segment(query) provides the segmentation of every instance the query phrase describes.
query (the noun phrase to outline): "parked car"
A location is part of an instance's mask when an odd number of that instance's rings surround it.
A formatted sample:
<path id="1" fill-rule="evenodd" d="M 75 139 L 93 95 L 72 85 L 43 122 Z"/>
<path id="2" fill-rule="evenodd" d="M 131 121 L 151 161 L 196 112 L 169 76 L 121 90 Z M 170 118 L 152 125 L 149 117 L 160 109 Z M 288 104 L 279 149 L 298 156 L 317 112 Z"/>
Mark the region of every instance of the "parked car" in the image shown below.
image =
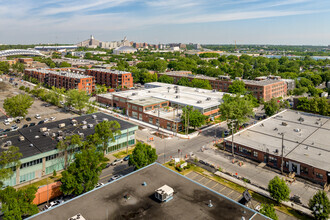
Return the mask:
<path id="1" fill-rule="evenodd" d="M 112 176 L 108 182 L 111 182 L 123 176 L 124 175 L 118 174 L 113 176 Z"/>
<path id="2" fill-rule="evenodd" d="M 128 161 L 130 157 L 130 155 L 126 155 L 128 156 L 124 157 L 123 161 L 124 159 L 124 161 Z"/>
<path id="3" fill-rule="evenodd" d="M 29 127 L 34 126 L 35 126 L 35 123 L 30 123 Z"/>
<path id="4" fill-rule="evenodd" d="M 48 103 L 44 105 L 46 106 L 44 107 L 50 107 L 52 105 Z"/>
<path id="5" fill-rule="evenodd" d="M 31 121 L 31 119 L 32 118 L 28 117 L 24 120 L 29 121 Z"/>
<path id="6" fill-rule="evenodd" d="M 107 163 L 105 167 L 106 168 L 110 167 L 112 165 L 109 163 Z"/>
<path id="7" fill-rule="evenodd" d="M 50 117 L 51 122 L 52 121 L 56 120 L 56 117 Z"/>
<path id="8" fill-rule="evenodd" d="M 21 120 L 20 119 L 16 119 L 15 122 L 16 123 L 21 123 Z"/>
<path id="9" fill-rule="evenodd" d="M 49 209 L 54 207 L 64 202 L 64 200 L 54 200 L 56 201 L 51 201 L 50 204 L 45 206 L 46 209 Z"/>
<path id="10" fill-rule="evenodd" d="M 50 120 L 47 118 L 46 118 L 42 121 L 47 122 Z"/>
<path id="11" fill-rule="evenodd" d="M 123 161 L 123 159 L 118 159 L 114 160 L 111 164 L 113 166 L 117 165 L 118 163 L 122 163 Z"/>
<path id="12" fill-rule="evenodd" d="M 39 121 L 38 125 L 43 124 L 44 123 L 43 119 L 42 121 Z"/>
<path id="13" fill-rule="evenodd" d="M 17 126 L 13 127 L 11 127 L 11 131 L 15 131 L 19 129 L 19 127 Z"/>
<path id="14" fill-rule="evenodd" d="M 21 127 L 24 128 L 26 128 L 30 125 L 26 124 L 25 124 Z"/>
<path id="15" fill-rule="evenodd" d="M 41 116 L 38 114 L 36 114 L 35 117 L 37 119 L 41 119 Z"/>
<path id="16" fill-rule="evenodd" d="M 5 133 L 11 131 L 11 129 L 9 128 L 4 130 Z"/>
<path id="17" fill-rule="evenodd" d="M 94 187 L 96 188 L 100 188 L 98 187 L 104 186 L 104 183 L 97 183 L 98 184 Z"/>
<path id="18" fill-rule="evenodd" d="M 10 122 L 5 120 L 3 123 L 5 125 L 9 125 L 10 123 Z"/>

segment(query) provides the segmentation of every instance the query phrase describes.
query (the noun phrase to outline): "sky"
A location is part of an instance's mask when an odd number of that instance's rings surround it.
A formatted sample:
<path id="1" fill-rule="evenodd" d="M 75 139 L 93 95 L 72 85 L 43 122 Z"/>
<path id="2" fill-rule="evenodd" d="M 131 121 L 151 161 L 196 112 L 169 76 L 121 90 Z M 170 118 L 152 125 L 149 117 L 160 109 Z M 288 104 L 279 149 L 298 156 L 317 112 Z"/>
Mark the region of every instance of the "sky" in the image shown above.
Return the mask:
<path id="1" fill-rule="evenodd" d="M 295 45 L 330 45 L 330 0 L 154 0 L 36 0 L 0 0 L 0 44 L 65 43 L 76 43 L 88 39 L 92 35 L 97 39 L 103 41 L 111 41 L 120 40 L 127 36 L 128 40 L 137 42 L 160 43 L 169 43 L 173 42 L 211 44 L 239 44 L 272 44 Z"/>

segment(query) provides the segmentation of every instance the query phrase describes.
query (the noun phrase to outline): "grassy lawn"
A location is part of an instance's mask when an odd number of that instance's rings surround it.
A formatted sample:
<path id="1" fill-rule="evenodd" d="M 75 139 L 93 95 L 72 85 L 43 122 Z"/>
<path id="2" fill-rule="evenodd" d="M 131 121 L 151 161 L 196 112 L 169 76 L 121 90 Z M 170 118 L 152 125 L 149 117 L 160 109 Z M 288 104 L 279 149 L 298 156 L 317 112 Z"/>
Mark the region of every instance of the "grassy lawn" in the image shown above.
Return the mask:
<path id="1" fill-rule="evenodd" d="M 34 186 L 38 188 L 38 187 L 52 183 L 57 181 L 60 180 L 61 176 L 61 174 L 60 174 L 55 177 L 51 176 L 49 177 L 33 183 L 17 188 L 20 189 L 26 189 L 31 186 Z"/>
<path id="2" fill-rule="evenodd" d="M 128 149 L 128 153 L 126 153 L 126 150 L 118 152 L 119 153 L 114 153 L 113 156 L 117 158 L 122 158 L 128 155 L 132 154 L 132 153 L 134 149 L 135 148 L 130 148 L 132 149 Z"/>
<path id="3" fill-rule="evenodd" d="M 185 175 L 190 172 L 194 171 L 206 177 L 216 181 L 223 185 L 224 185 L 238 192 L 243 193 L 246 189 L 245 187 L 229 181 L 213 174 L 200 167 L 193 165 L 188 169 L 186 169 L 180 172 L 176 170 L 174 166 L 171 166 L 169 162 L 165 164 L 164 165 L 164 166 L 179 173 L 180 174 Z M 263 196 L 250 190 L 249 191 L 249 192 L 254 199 L 260 203 L 273 204 L 275 209 L 293 217 L 304 220 L 309 220 L 313 219 L 313 218 L 303 214 L 289 207 L 281 205 L 277 205 L 279 204 L 273 200 Z"/>

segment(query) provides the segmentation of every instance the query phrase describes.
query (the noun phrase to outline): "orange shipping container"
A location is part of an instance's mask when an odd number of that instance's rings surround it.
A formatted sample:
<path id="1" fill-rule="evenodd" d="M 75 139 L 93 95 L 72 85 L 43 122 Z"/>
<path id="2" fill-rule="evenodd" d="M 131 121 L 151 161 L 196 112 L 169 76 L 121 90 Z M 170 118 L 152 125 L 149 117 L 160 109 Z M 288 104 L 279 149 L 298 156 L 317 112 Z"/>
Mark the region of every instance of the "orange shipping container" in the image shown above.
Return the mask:
<path id="1" fill-rule="evenodd" d="M 47 199 L 50 200 L 57 197 L 62 195 L 63 194 L 60 189 L 60 187 L 62 183 L 58 181 L 50 184 L 44 186 L 39 188 L 37 192 L 36 191 L 36 196 L 34 200 L 33 199 L 33 204 L 34 204 L 38 205 L 42 203 L 47 202 Z"/>

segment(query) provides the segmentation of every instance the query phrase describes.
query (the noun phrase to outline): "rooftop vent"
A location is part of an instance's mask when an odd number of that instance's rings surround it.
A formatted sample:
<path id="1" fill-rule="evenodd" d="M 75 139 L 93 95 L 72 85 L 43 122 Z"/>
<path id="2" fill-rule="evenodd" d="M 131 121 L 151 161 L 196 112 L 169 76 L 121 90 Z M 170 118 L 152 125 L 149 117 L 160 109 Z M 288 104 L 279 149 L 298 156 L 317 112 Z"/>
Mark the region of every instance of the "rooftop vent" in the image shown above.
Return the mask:
<path id="1" fill-rule="evenodd" d="M 61 123 L 57 126 L 60 128 L 61 128 L 65 127 L 65 123 Z"/>
<path id="2" fill-rule="evenodd" d="M 40 138 L 40 136 L 36 135 L 35 138 L 36 139 Z"/>
<path id="3" fill-rule="evenodd" d="M 40 132 L 44 132 L 48 130 L 47 129 L 46 127 L 42 127 L 41 129 L 40 127 Z"/>
<path id="4" fill-rule="evenodd" d="M 298 121 L 303 122 L 304 122 L 304 118 L 302 117 L 301 116 L 298 120 Z"/>
<path id="5" fill-rule="evenodd" d="M 87 129 L 87 125 L 84 125 L 80 128 L 84 129 Z"/>
<path id="6" fill-rule="evenodd" d="M 29 146 L 30 147 L 31 147 L 35 146 L 31 143 Z"/>
<path id="7" fill-rule="evenodd" d="M 214 89 L 213 88 L 212 92 L 216 92 L 218 90 Z"/>
<path id="8" fill-rule="evenodd" d="M 24 136 L 19 136 L 19 140 L 22 141 L 26 140 L 25 139 Z"/>
<path id="9" fill-rule="evenodd" d="M 98 117 L 96 115 L 92 115 L 92 118 L 95 119 Z"/>
<path id="10" fill-rule="evenodd" d="M 181 96 L 178 95 L 174 98 L 179 98 Z"/>
<path id="11" fill-rule="evenodd" d="M 295 128 L 294 131 L 297 132 L 301 132 L 301 129 L 297 128 Z"/>
<path id="12" fill-rule="evenodd" d="M 77 124 L 77 120 L 73 119 L 71 120 L 71 124 Z"/>
<path id="13" fill-rule="evenodd" d="M 286 122 L 282 122 L 283 127 L 284 126 L 287 126 L 287 123 Z"/>
<path id="14" fill-rule="evenodd" d="M 210 101 L 211 99 L 211 97 L 207 97 L 206 100 L 206 101 Z"/>
<path id="15" fill-rule="evenodd" d="M 93 124 L 88 124 L 88 128 L 93 128 Z"/>
<path id="16" fill-rule="evenodd" d="M 85 125 L 87 124 L 87 121 L 82 121 L 82 124 Z"/>
<path id="17" fill-rule="evenodd" d="M 12 145 L 12 141 L 6 141 L 5 146 L 7 146 L 7 147 Z"/>
<path id="18" fill-rule="evenodd" d="M 59 141 L 63 140 L 63 136 L 59 136 L 58 138 L 57 136 L 57 141 Z"/>
<path id="19" fill-rule="evenodd" d="M 103 118 L 102 122 L 103 121 L 108 121 L 108 119 L 107 118 Z"/>
<path id="20" fill-rule="evenodd" d="M 198 105 L 199 104 L 203 102 L 200 100 L 197 101 Z"/>
<path id="21" fill-rule="evenodd" d="M 44 132 L 43 135 L 45 136 L 49 136 L 49 132 Z"/>

